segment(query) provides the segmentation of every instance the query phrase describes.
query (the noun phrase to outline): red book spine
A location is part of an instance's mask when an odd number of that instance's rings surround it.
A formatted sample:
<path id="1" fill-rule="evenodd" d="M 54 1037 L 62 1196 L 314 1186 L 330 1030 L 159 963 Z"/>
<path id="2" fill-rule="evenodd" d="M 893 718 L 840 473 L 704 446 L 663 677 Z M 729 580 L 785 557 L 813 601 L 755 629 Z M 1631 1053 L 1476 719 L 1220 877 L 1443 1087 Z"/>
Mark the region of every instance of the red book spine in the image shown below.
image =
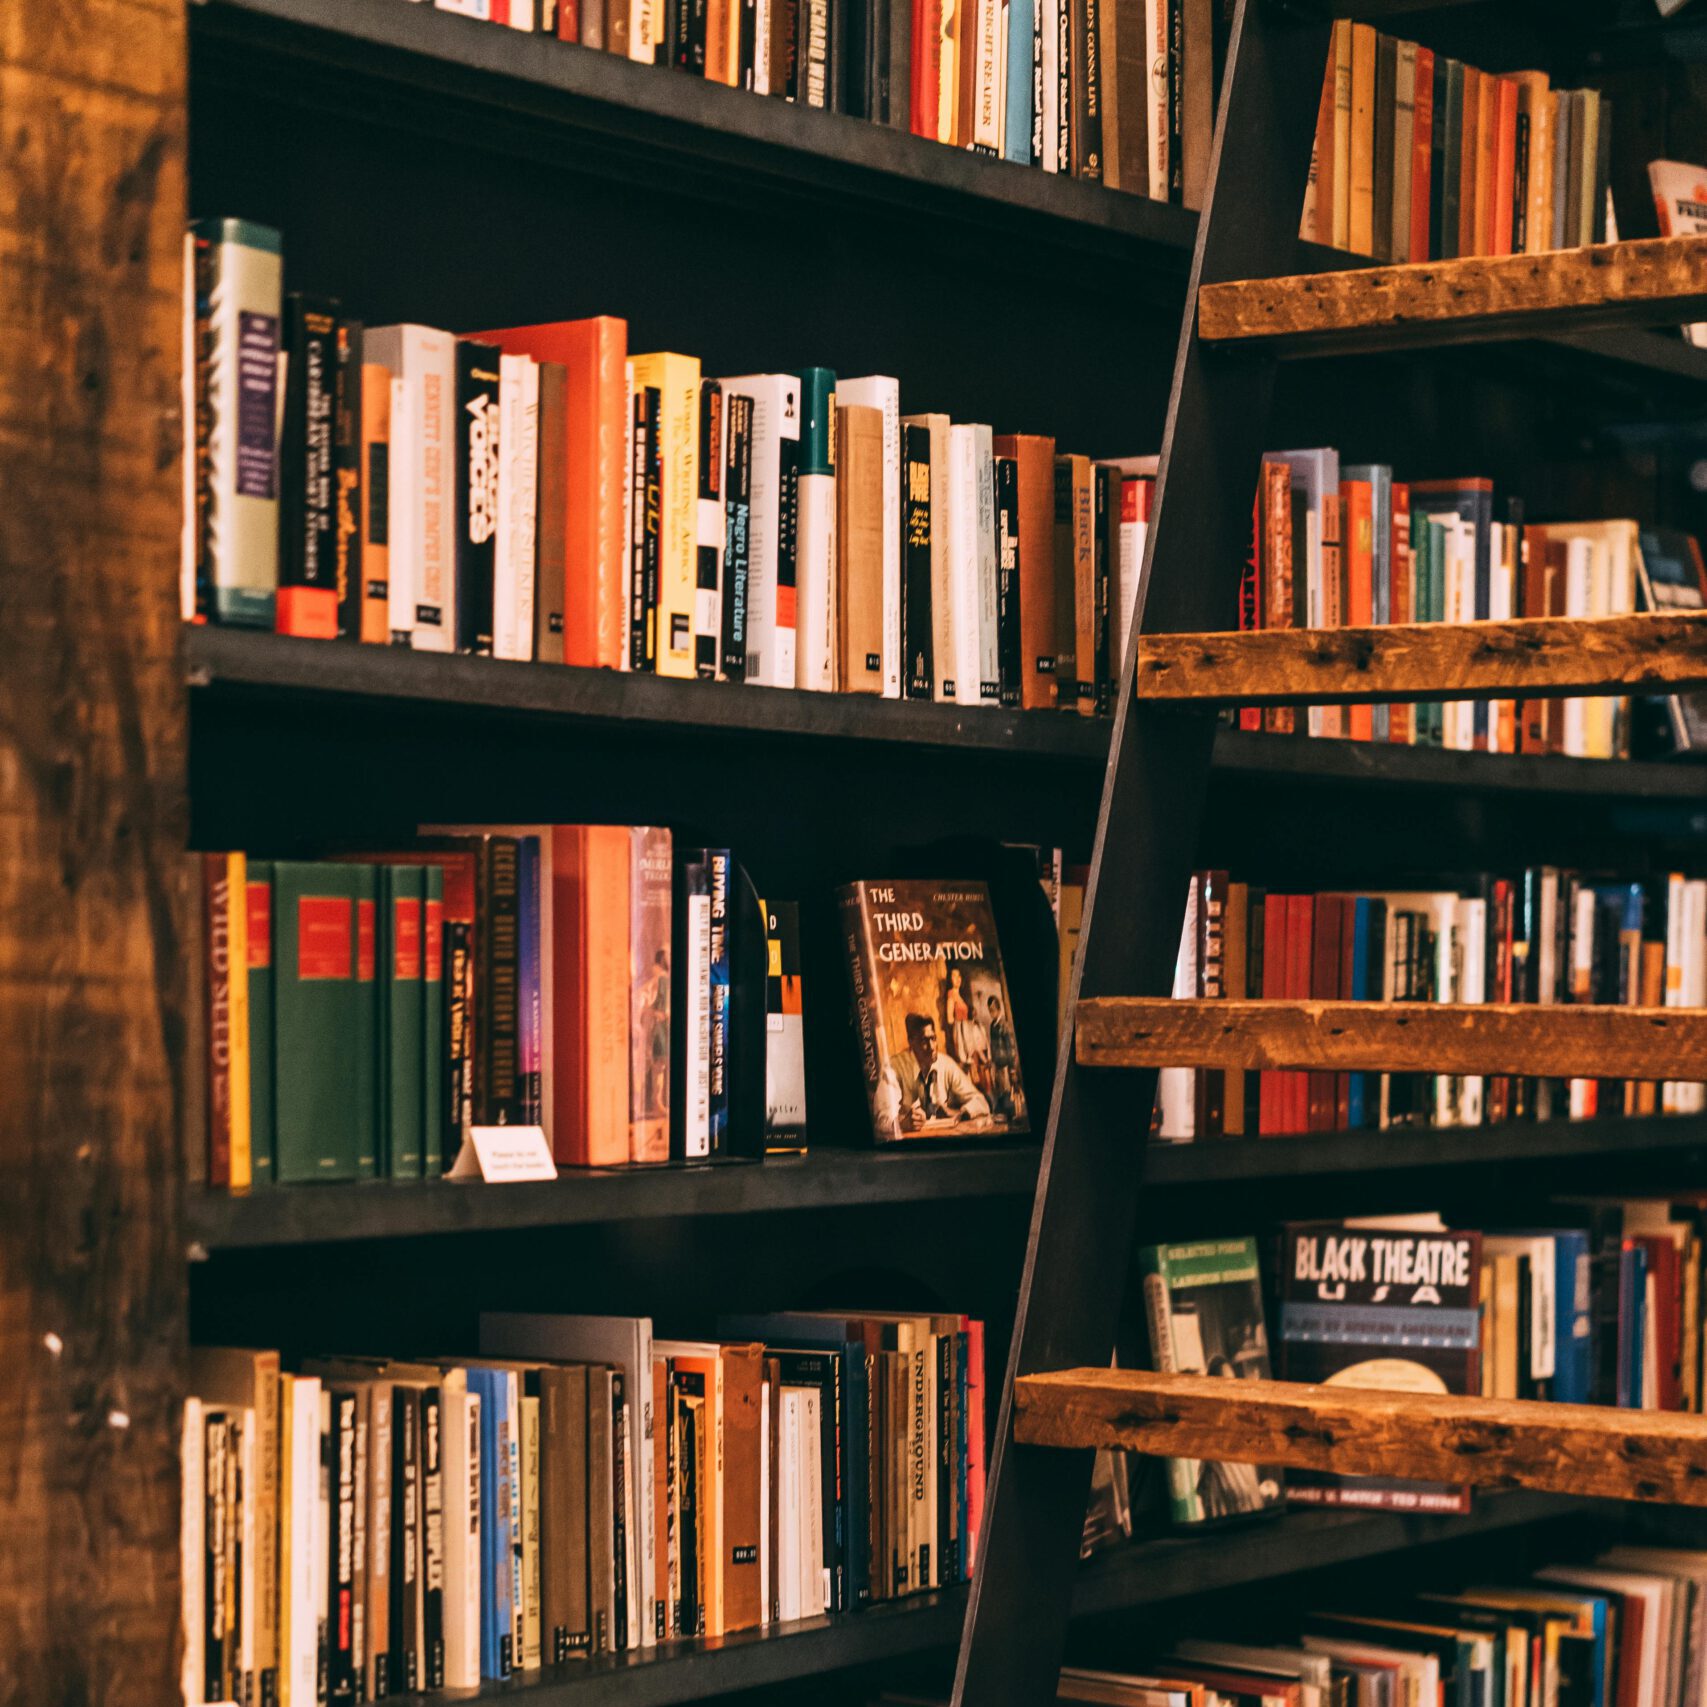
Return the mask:
<path id="1" fill-rule="evenodd" d="M 913 134 L 937 141 L 941 61 L 941 0 L 913 0 L 911 58 L 911 126 Z"/>
<path id="2" fill-rule="evenodd" d="M 1288 897 L 1287 910 L 1289 917 L 1287 939 L 1288 997 L 1297 1000 L 1309 1000 L 1312 975 L 1312 952 L 1316 903 L 1314 895 Z M 1300 1133 L 1309 1131 L 1309 1073 L 1293 1070 L 1286 1075 L 1288 1084 L 1287 1132 Z"/>
<path id="3" fill-rule="evenodd" d="M 1341 494 L 1345 507 L 1344 530 L 1347 600 L 1345 623 L 1347 627 L 1367 627 L 1373 624 L 1373 524 L 1372 487 L 1369 482 L 1346 480 L 1341 482 Z M 1347 733 L 1353 740 L 1370 741 L 1373 737 L 1373 707 L 1366 704 L 1347 708 Z"/>
<path id="4" fill-rule="evenodd" d="M 1391 486 L 1390 599 L 1390 620 L 1397 625 L 1414 621 L 1414 573 L 1411 543 L 1410 492 L 1408 484 L 1396 482 Z M 1413 738 L 1413 707 L 1408 704 L 1395 704 L 1388 707 L 1389 743 L 1410 744 Z"/>
<path id="5" fill-rule="evenodd" d="M 1338 999 L 1352 999 L 1355 992 L 1355 962 L 1357 905 L 1354 897 L 1340 897 L 1340 943 Z M 1346 1072 L 1335 1073 L 1335 1098 L 1333 1130 L 1342 1131 L 1349 1129 L 1349 1106 L 1350 1074 Z M 1377 1082 L 1370 1075 L 1368 1082 Z"/>
<path id="6" fill-rule="evenodd" d="M 1435 93 L 1434 56 L 1431 50 L 1419 45 L 1417 52 L 1415 82 L 1411 198 L 1411 226 L 1409 260 L 1414 263 L 1425 262 L 1432 258 L 1429 251 L 1430 211 L 1433 161 L 1432 138 Z"/>
<path id="7" fill-rule="evenodd" d="M 1323 894 L 1314 899 L 1310 941 L 1309 986 L 1302 994 L 1311 999 L 1331 1000 L 1339 997 L 1344 903 L 1341 897 Z M 1338 1075 L 1332 1071 L 1313 1071 L 1305 1075 L 1307 1100 L 1307 1130 L 1314 1132 L 1334 1131 Z"/>
<path id="8" fill-rule="evenodd" d="M 557 25 L 557 35 L 560 40 L 572 42 L 579 42 L 579 12 L 580 0 L 558 0 Z"/>
<path id="9" fill-rule="evenodd" d="M 986 1420 L 985 1323 L 980 1319 L 962 1318 L 967 1340 L 968 1369 L 967 1392 L 967 1540 L 965 1566 L 968 1580 L 972 1574 L 982 1530 L 982 1511 L 986 1482 L 985 1449 Z"/>
<path id="10" fill-rule="evenodd" d="M 1253 503 L 1251 547 L 1240 583 L 1238 608 L 1240 631 L 1255 631 L 1263 626 L 1262 524 L 1263 514 L 1263 496 L 1260 485 Z M 1238 712 L 1238 728 L 1248 731 L 1260 731 L 1263 726 L 1262 708 L 1241 706 Z"/>
<path id="11" fill-rule="evenodd" d="M 490 22 L 503 26 L 508 27 L 510 23 L 510 0 L 490 0 Z"/>
<path id="12" fill-rule="evenodd" d="M 1289 897 L 1271 893 L 1266 899 L 1263 916 L 1263 959 L 1261 995 L 1265 999 L 1282 999 L 1290 992 L 1287 971 L 1287 948 Z M 1287 1132 L 1287 1075 L 1271 1069 L 1262 1069 L 1259 1075 L 1259 1134 L 1265 1137 Z"/>
<path id="13" fill-rule="evenodd" d="M 1496 129 L 1494 161 L 1492 255 L 1508 255 L 1512 253 L 1518 105 L 1518 84 L 1503 77 L 1497 81 L 1496 102 Z"/>

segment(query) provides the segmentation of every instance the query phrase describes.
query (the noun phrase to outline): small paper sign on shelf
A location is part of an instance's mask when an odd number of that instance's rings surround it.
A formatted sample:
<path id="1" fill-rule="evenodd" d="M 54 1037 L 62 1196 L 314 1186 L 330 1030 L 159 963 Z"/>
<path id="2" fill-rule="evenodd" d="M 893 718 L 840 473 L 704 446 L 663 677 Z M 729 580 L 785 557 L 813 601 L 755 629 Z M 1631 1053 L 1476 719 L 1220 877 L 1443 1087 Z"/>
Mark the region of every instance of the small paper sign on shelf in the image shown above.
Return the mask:
<path id="1" fill-rule="evenodd" d="M 555 1180 L 558 1174 L 543 1129 L 538 1126 L 472 1126 L 448 1178 L 452 1180 L 483 1180 L 487 1183 L 514 1183 Z"/>

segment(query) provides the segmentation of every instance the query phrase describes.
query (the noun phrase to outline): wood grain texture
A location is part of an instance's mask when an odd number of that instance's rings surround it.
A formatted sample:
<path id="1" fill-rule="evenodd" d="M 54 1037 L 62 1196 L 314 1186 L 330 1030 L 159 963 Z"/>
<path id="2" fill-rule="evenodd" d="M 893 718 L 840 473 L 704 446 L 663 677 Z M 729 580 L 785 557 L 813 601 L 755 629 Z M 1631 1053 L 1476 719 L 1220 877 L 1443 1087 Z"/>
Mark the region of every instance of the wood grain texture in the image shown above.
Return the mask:
<path id="1" fill-rule="evenodd" d="M 1075 1058 L 1086 1067 L 1199 1067 L 1215 1069 L 1314 1068 L 1355 1071 L 1707 1080 L 1707 1010 L 1638 1007 L 1403 1003 L 1106 997 L 1078 1004 Z"/>
<path id="2" fill-rule="evenodd" d="M 1271 1381 L 1088 1368 L 1020 1377 L 1015 1384 L 1015 1438 L 1041 1446 L 1122 1448 L 1140 1453 L 1458 1483 L 1493 1489 L 1531 1489 L 1655 1503 L 1707 1506 L 1707 1418 L 1695 1415 L 1461 1396 L 1383 1392 Z"/>
<path id="3" fill-rule="evenodd" d="M 1616 325 L 1651 325 L 1695 319 L 1707 303 L 1707 235 L 1639 240 L 1522 256 L 1481 257 L 1204 285 L 1198 299 L 1198 336 L 1210 343 L 1259 342 L 1273 354 L 1323 353 L 1404 342 L 1434 342 L 1558 332 Z"/>
<path id="4" fill-rule="evenodd" d="M 178 0 L 61 0 L 0 10 L 0 579 L 0 1327 L 0 1702 L 156 1707 L 177 1699 L 177 1454 L 185 1306 L 179 1207 L 185 1045 L 181 953 L 185 908 L 183 705 L 177 639 L 179 293 L 184 191 L 185 18 Z"/>
<path id="5" fill-rule="evenodd" d="M 1597 619 L 1542 618 L 1465 624 L 1429 623 L 1338 629 L 1275 630 L 1141 636 L 1138 645 L 1137 691 L 1141 699 L 1195 704 L 1306 705 L 1509 697 L 1537 698 L 1677 690 L 1707 684 L 1707 613 L 1649 613 Z"/>

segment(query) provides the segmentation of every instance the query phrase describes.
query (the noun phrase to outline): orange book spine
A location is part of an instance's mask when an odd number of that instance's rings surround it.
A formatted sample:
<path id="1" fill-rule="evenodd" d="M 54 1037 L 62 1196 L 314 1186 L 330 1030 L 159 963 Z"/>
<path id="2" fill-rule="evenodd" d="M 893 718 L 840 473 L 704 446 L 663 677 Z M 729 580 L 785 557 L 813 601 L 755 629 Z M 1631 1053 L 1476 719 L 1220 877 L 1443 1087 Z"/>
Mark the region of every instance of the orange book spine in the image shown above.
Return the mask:
<path id="1" fill-rule="evenodd" d="M 1408 260 L 1414 263 L 1430 260 L 1429 243 L 1433 164 L 1432 132 L 1435 97 L 1435 61 L 1432 51 L 1419 45 L 1417 49 L 1414 102 L 1411 202 L 1411 229 Z"/>
<path id="2" fill-rule="evenodd" d="M 1351 96 L 1350 191 L 1348 210 L 1348 245 L 1351 252 L 1361 256 L 1374 255 L 1374 153 L 1376 32 L 1369 26 L 1355 23 L 1352 27 Z"/>
<path id="3" fill-rule="evenodd" d="M 1396 625 L 1414 622 L 1414 583 L 1411 537 L 1409 485 L 1395 481 L 1391 486 L 1390 596 L 1389 603 L 1390 621 Z M 1413 741 L 1413 707 L 1408 704 L 1393 704 L 1388 707 L 1389 743 L 1407 745 Z"/>
<path id="4" fill-rule="evenodd" d="M 1263 462 L 1260 489 L 1263 507 L 1263 628 L 1284 629 L 1298 626 L 1295 620 L 1294 563 L 1292 549 L 1292 497 L 1289 466 L 1281 462 Z M 1295 733 L 1297 718 L 1294 708 L 1283 706 L 1263 710 L 1263 727 L 1271 733 Z"/>
<path id="5" fill-rule="evenodd" d="M 1372 488 L 1368 481 L 1342 481 L 1341 492 L 1345 507 L 1344 548 L 1346 555 L 1347 627 L 1367 627 L 1373 624 L 1373 521 Z M 1366 704 L 1347 707 L 1347 734 L 1353 740 L 1370 741 L 1373 737 L 1373 707 Z"/>
<path id="6" fill-rule="evenodd" d="M 373 497 L 387 489 L 384 479 L 376 482 L 375 473 L 387 470 L 391 428 L 391 390 L 389 370 L 375 363 L 363 367 L 361 395 L 362 415 L 360 426 L 361 562 L 360 641 L 384 645 L 389 642 L 389 524 Z"/>
<path id="7" fill-rule="evenodd" d="M 1463 88 L 1459 174 L 1458 257 L 1469 257 L 1478 253 L 1476 246 L 1476 191 L 1479 138 L 1480 91 L 1483 73 L 1466 64 L 1463 69 Z"/>
<path id="8" fill-rule="evenodd" d="M 1331 244 L 1335 192 L 1334 177 L 1334 119 L 1335 63 L 1330 47 L 1325 71 L 1312 153 L 1312 165 L 1300 236 L 1305 240 L 1325 244 Z"/>
<path id="9" fill-rule="evenodd" d="M 1500 144 L 1500 78 L 1485 72 L 1480 79 L 1478 89 L 1478 147 L 1476 221 L 1477 253 L 1486 256 L 1495 254 L 1497 215 L 1498 167 Z"/>
<path id="10" fill-rule="evenodd" d="M 1519 88 L 1515 82 L 1504 78 L 1496 80 L 1496 140 L 1492 216 L 1492 255 L 1509 255 L 1513 253 L 1513 235 L 1515 214 L 1517 125 Z"/>
<path id="11" fill-rule="evenodd" d="M 1001 435 L 994 440 L 995 454 L 1017 460 L 1021 645 L 1021 704 L 1023 709 L 1052 709 L 1057 701 L 1055 673 L 1056 655 L 1053 567 L 1055 441 L 1051 438 L 1029 435 Z"/>

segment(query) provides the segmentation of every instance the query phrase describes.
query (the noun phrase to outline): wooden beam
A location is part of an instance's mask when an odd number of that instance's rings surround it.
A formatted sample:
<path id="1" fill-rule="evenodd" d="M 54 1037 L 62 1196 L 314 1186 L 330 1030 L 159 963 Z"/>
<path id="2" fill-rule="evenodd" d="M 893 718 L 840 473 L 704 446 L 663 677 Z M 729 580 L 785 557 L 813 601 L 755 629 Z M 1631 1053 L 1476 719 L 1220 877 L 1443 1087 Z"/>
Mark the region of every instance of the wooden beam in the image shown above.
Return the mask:
<path id="1" fill-rule="evenodd" d="M 1482 1488 L 1558 1491 L 1594 1497 L 1696 1506 L 1707 1505 L 1707 1417 L 1655 1411 L 1374 1390 L 1085 1367 L 1022 1377 L 1015 1382 L 1015 1436 L 1033 1446 L 1123 1449 L 1149 1454 L 1474 1485 Z"/>
<path id="2" fill-rule="evenodd" d="M 1081 1002 L 1077 1010 L 1076 1057 L 1081 1066 L 1156 1068 L 1178 1066 L 1218 1069 L 1299 1069 L 1666 1080 L 1707 1080 L 1707 1010 L 1597 1006 L 1542 1006 L 1522 1004 L 1456 1004 L 1105 997 Z"/>
<path id="3" fill-rule="evenodd" d="M 1144 635 L 1138 641 L 1137 690 L 1142 700 L 1215 705 L 1311 705 L 1489 698 L 1537 698 L 1675 691 L 1707 685 L 1707 613 L 1652 613 L 1594 619 L 1540 618 L 1466 624 L 1426 623 L 1353 628 Z"/>
<path id="4" fill-rule="evenodd" d="M 0 5 L 0 108 L 5 127 L 0 223 L 0 651 L 0 1351 L 0 1700 L 154 1707 L 178 1700 L 178 1461 L 186 1308 L 180 1211 L 187 1046 L 181 945 L 186 922 L 183 697 L 177 635 L 182 231 L 185 214 L 185 20 L 182 0 L 57 0 L 51 5 Z"/>
<path id="5" fill-rule="evenodd" d="M 1653 325 L 1697 319 L 1707 304 L 1707 235 L 1637 240 L 1517 256 L 1471 258 L 1205 285 L 1198 295 L 1198 336 L 1210 343 L 1257 343 L 1274 355 L 1331 354 L 1376 347 L 1538 335 L 1619 325 Z"/>

